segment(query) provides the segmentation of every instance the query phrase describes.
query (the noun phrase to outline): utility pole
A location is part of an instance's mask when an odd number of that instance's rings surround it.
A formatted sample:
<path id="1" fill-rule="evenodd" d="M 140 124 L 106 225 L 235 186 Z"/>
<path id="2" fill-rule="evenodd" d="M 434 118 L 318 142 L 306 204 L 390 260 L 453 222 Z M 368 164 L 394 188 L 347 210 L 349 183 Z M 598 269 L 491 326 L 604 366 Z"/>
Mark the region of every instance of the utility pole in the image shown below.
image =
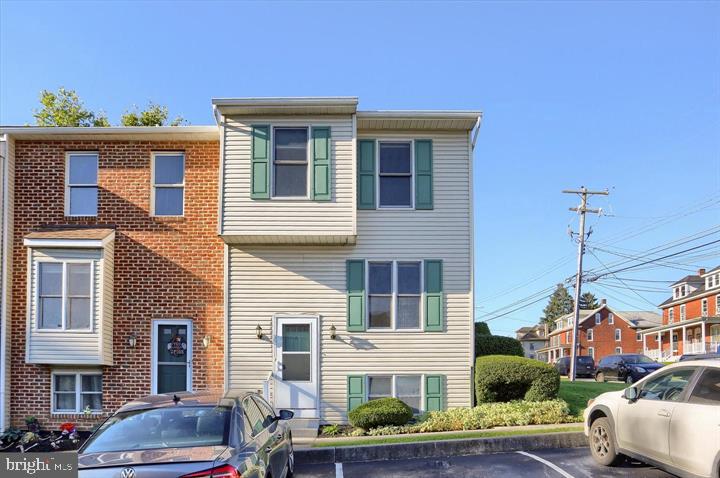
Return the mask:
<path id="1" fill-rule="evenodd" d="M 578 194 L 581 198 L 581 202 L 580 206 L 568 209 L 576 212 L 580 215 L 579 225 L 580 229 L 579 234 L 578 249 L 577 270 L 575 290 L 574 307 L 573 333 L 570 369 L 570 380 L 574 382 L 576 378 L 576 362 L 578 350 L 578 330 L 580 311 L 580 303 L 583 261 L 583 257 L 585 250 L 585 213 L 590 213 L 601 214 L 601 209 L 588 208 L 588 196 L 597 195 L 609 195 L 608 191 L 589 191 L 583 185 L 579 190 L 563 190 L 562 193 L 571 194 Z"/>

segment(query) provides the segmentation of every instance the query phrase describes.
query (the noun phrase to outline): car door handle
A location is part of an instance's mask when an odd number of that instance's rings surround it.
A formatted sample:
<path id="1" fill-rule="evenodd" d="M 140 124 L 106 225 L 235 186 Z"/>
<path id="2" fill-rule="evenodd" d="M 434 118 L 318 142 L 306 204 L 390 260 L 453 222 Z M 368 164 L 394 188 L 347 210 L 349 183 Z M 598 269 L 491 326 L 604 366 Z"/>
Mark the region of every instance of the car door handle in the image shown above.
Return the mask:
<path id="1" fill-rule="evenodd" d="M 271 453 L 272 451 L 272 447 L 269 446 L 265 448 L 265 452 L 267 453 Z"/>
<path id="2" fill-rule="evenodd" d="M 278 440 L 282 440 L 284 439 L 284 435 L 282 433 L 278 433 L 276 436 L 277 441 Z"/>
<path id="3" fill-rule="evenodd" d="M 659 416 L 664 417 L 670 417 L 670 413 L 668 410 L 662 409 L 657 412 L 658 417 Z"/>

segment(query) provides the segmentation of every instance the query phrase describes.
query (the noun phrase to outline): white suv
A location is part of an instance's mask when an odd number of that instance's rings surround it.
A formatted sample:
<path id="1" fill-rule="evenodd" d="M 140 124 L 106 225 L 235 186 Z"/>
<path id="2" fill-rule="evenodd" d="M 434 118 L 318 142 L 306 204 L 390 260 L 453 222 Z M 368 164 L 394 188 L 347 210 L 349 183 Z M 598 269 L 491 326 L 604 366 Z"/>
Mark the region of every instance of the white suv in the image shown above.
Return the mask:
<path id="1" fill-rule="evenodd" d="M 720 359 L 683 362 L 662 368 L 623 391 L 605 393 L 588 402 L 588 408 L 584 411 L 585 434 L 589 439 L 592 456 L 598 463 L 609 466 L 616 464 L 625 455 L 656 466 L 679 476 L 719 478 L 720 474 Z"/>

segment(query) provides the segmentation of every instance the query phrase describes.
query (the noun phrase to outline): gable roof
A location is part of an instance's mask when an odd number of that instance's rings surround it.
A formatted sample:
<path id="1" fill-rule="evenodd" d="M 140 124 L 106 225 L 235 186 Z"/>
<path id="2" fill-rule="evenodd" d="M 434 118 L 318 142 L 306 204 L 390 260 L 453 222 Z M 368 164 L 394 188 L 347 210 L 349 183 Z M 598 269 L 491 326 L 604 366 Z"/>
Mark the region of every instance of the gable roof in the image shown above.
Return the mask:
<path id="1" fill-rule="evenodd" d="M 650 311 L 618 311 L 616 314 L 630 322 L 638 328 L 648 328 L 660 325 L 662 321 L 662 317 L 660 314 Z"/>
<path id="2" fill-rule="evenodd" d="M 670 285 L 672 286 L 670 287 L 680 284 L 685 283 L 696 282 L 700 282 L 702 279 L 700 275 L 690 275 L 686 276 Z"/>

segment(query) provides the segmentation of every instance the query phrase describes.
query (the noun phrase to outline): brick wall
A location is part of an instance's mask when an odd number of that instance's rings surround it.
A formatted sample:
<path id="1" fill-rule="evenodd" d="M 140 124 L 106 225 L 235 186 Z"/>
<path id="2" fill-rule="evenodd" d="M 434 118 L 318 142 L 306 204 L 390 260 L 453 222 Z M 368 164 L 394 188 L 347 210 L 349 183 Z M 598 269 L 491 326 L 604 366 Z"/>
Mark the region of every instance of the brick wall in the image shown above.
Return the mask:
<path id="1" fill-rule="evenodd" d="M 27 252 L 22 239 L 30 230 L 49 225 L 112 225 L 116 226 L 114 290 L 114 365 L 103 369 L 104 412 L 111 412 L 128 400 L 151 393 L 151 319 L 189 318 L 193 320 L 193 389 L 221 389 L 223 385 L 223 244 L 217 235 L 219 143 L 214 142 L 78 141 L 17 141 L 16 156 L 15 221 L 11 326 L 12 333 L 10 414 L 13 426 L 21 425 L 25 416 L 35 415 L 44 427 L 52 428 L 65 421 L 73 421 L 88 428 L 100 419 L 72 415 L 50 416 L 51 367 L 25 364 Z M 181 218 L 157 218 L 149 216 L 151 151 L 184 151 L 186 156 L 185 175 L 185 216 Z M 64 218 L 65 151 L 99 151 L 99 189 L 98 216 L 91 218 Z M 128 348 L 127 336 L 136 332 L 138 339 L 135 349 Z M 206 335 L 213 337 L 207 350 L 202 347 L 202 339 Z"/>

